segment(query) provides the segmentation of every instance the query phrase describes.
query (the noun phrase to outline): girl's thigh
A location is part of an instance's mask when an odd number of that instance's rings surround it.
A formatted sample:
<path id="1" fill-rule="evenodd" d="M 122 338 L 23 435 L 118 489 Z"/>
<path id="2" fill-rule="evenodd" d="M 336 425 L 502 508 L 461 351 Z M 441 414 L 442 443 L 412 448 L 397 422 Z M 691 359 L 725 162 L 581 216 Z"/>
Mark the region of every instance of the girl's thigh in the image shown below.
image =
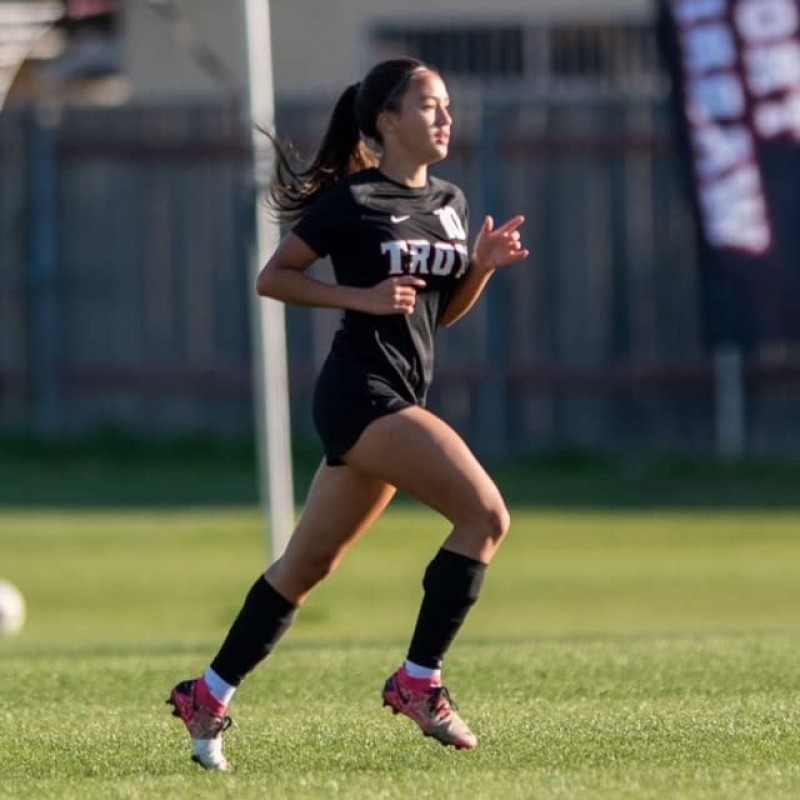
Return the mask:
<path id="1" fill-rule="evenodd" d="M 423 408 L 414 406 L 382 417 L 367 427 L 353 448 L 344 455 L 344 462 L 360 472 L 409 494 L 438 511 L 456 525 L 468 525 L 474 521 L 507 514 L 499 490 L 461 437 L 445 422 Z"/>

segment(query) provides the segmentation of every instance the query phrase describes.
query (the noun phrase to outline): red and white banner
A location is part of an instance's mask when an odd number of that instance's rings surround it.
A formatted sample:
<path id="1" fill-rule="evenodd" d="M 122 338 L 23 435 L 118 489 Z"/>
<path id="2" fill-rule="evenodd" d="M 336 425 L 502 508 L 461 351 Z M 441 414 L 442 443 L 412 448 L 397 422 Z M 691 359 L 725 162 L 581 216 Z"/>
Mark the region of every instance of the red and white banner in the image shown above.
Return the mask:
<path id="1" fill-rule="evenodd" d="M 712 339 L 743 343 L 800 338 L 800 0 L 661 0 L 664 38 L 677 93 L 685 148 L 691 164 L 696 209 L 702 237 L 703 264 Z"/>

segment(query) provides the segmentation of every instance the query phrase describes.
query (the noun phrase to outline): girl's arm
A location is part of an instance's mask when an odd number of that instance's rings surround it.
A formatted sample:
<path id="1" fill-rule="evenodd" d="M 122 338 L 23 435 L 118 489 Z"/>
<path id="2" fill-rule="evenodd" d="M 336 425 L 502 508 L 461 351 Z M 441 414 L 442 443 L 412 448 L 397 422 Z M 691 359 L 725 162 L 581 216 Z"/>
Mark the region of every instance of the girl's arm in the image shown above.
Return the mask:
<path id="1" fill-rule="evenodd" d="M 388 279 L 370 288 L 343 286 L 320 281 L 307 275 L 306 271 L 320 256 L 296 234 L 289 233 L 261 271 L 257 279 L 256 288 L 259 295 L 272 298 L 288 304 L 329 308 L 349 309 L 377 315 L 413 313 L 417 290 L 425 287 L 425 282 L 410 275 Z"/>
<path id="2" fill-rule="evenodd" d="M 495 271 L 494 267 L 487 263 L 479 262 L 473 256 L 466 278 L 459 283 L 448 304 L 440 324 L 443 328 L 448 328 L 467 314 L 477 302 Z"/>
<path id="3" fill-rule="evenodd" d="M 451 326 L 466 315 L 474 306 L 483 293 L 491 277 L 497 269 L 514 264 L 528 257 L 529 251 L 522 247 L 518 230 L 525 220 L 521 215 L 511 219 L 495 231 L 492 217 L 487 217 L 475 242 L 471 264 L 466 279 L 459 284 L 448 304 L 440 324 L 446 328 Z"/>

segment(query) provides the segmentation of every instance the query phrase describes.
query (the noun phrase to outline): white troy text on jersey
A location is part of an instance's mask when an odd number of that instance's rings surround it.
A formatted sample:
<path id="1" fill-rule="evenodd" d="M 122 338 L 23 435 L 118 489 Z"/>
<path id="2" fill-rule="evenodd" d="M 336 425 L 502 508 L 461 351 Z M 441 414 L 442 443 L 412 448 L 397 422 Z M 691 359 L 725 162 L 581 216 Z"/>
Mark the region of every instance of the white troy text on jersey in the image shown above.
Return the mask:
<path id="1" fill-rule="evenodd" d="M 395 240 L 381 243 L 381 254 L 389 254 L 389 276 L 399 276 L 405 274 L 418 275 L 449 276 L 455 271 L 455 278 L 461 278 L 469 265 L 469 254 L 466 245 L 441 242 L 432 243 L 423 239 L 418 240 Z"/>
<path id="2" fill-rule="evenodd" d="M 438 209 L 433 212 L 439 219 L 443 227 L 448 238 L 455 239 L 466 240 L 467 235 L 461 220 L 455 209 L 451 206 L 447 205 L 440 209 Z"/>

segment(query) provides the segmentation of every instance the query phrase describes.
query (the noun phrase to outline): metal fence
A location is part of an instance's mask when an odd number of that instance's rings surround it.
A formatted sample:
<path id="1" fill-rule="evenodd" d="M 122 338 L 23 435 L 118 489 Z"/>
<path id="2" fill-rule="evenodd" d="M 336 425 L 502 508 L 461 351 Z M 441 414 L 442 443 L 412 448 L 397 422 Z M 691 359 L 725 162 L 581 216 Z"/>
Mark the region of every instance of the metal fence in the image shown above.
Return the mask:
<path id="1" fill-rule="evenodd" d="M 241 436 L 249 427 L 247 251 L 251 228 L 247 178 L 249 152 L 238 115 L 232 110 L 195 108 L 165 109 L 130 108 L 110 110 L 73 110 L 58 120 L 39 119 L 31 110 L 0 116 L 1 224 L 4 234 L 0 262 L 0 417 L 5 428 L 27 428 L 46 435 L 73 434 L 108 425 L 157 434 L 206 430 L 222 435 Z"/>
<path id="2" fill-rule="evenodd" d="M 485 455 L 524 454 L 555 447 L 710 454 L 715 448 L 714 368 L 703 341 L 692 227 L 663 101 L 650 98 L 508 98 L 457 97 L 458 131 L 454 152 L 437 173 L 462 185 L 471 203 L 473 229 L 487 212 L 497 217 L 526 213 L 531 261 L 497 277 L 472 316 L 440 336 L 432 404 Z M 134 108 L 71 111 L 58 120 L 39 120 L 32 110 L 9 111 L 0 116 L 0 419 L 2 429 L 29 429 L 48 435 L 72 435 L 109 425 L 153 436 L 201 431 L 231 437 L 251 435 L 248 253 L 252 236 L 249 137 L 235 108 Z M 748 443 L 752 455 L 792 456 L 800 453 L 797 358 L 787 351 L 746 362 Z M 309 411 L 311 384 L 339 319 L 335 312 L 292 309 L 288 315 L 293 422 L 297 435 L 312 436 Z M 308 154 L 323 126 L 329 103 L 283 104 L 278 128 Z"/>

